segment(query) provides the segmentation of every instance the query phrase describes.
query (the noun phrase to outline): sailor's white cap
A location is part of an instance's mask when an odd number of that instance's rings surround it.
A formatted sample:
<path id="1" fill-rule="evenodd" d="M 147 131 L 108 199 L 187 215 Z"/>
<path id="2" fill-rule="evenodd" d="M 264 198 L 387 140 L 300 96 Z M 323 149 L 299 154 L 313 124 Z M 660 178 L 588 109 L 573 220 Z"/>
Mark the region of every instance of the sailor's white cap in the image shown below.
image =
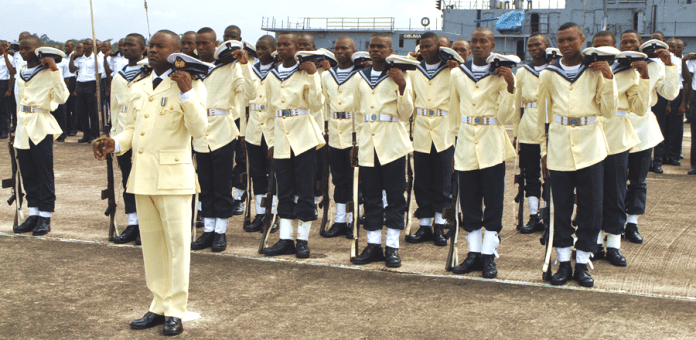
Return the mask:
<path id="1" fill-rule="evenodd" d="M 617 59 L 646 59 L 649 57 L 644 53 L 633 51 L 623 51 L 619 53 L 616 56 Z"/>
<path id="2" fill-rule="evenodd" d="M 490 64 L 497 60 L 502 63 L 505 64 L 517 64 L 521 62 L 521 60 L 518 56 L 514 55 L 504 55 L 496 53 L 491 53 L 487 59 L 486 62 Z"/>
<path id="3" fill-rule="evenodd" d="M 584 55 L 592 55 L 596 53 L 599 56 L 615 56 L 620 53 L 620 52 L 621 51 L 614 47 L 610 46 L 604 46 L 600 47 L 591 47 L 587 48 L 582 51 Z"/>
<path id="4" fill-rule="evenodd" d="M 440 50 L 441 55 L 442 55 L 446 56 L 446 60 L 455 60 L 461 64 L 465 62 L 465 60 L 454 50 L 451 48 L 442 46 L 441 45 Z"/>
<path id="5" fill-rule="evenodd" d="M 559 49 L 558 48 L 550 47 L 546 49 L 545 52 L 548 55 L 554 55 L 554 54 L 558 57 L 562 57 L 562 55 Z"/>
<path id="6" fill-rule="evenodd" d="M 668 49 L 669 47 L 666 43 L 660 40 L 655 39 L 651 39 L 642 44 L 639 48 L 640 52 L 651 53 L 655 52 L 658 49 Z"/>
<path id="7" fill-rule="evenodd" d="M 183 53 L 173 53 L 168 56 L 167 61 L 172 64 L 176 70 L 182 70 L 193 74 L 198 73 L 207 74 L 210 69 L 215 66 L 213 64 L 207 63 Z"/>
<path id="8" fill-rule="evenodd" d="M 64 52 L 58 49 L 57 49 L 50 47 L 40 47 L 35 49 L 35 54 L 40 58 L 52 57 L 52 58 L 56 59 L 56 57 L 64 58 L 66 56 Z"/>
<path id="9" fill-rule="evenodd" d="M 228 40 L 219 45 L 214 54 L 214 59 L 219 59 L 224 58 L 230 55 L 234 51 L 238 49 L 242 49 L 244 46 L 242 42 L 235 40 Z"/>

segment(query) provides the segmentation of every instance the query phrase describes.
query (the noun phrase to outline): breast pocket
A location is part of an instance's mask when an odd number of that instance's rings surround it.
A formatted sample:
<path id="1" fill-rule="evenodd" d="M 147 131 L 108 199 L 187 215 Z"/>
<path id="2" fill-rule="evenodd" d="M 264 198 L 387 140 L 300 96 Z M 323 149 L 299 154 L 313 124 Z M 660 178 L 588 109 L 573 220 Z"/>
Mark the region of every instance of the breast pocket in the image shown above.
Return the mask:
<path id="1" fill-rule="evenodd" d="M 194 169 L 192 163 L 191 154 L 185 150 L 161 150 L 159 153 L 159 158 L 158 177 L 157 188 L 161 190 L 186 189 L 195 189 L 195 184 Z"/>
<path id="2" fill-rule="evenodd" d="M 184 126 L 183 121 L 183 110 L 179 104 L 175 104 L 165 105 L 164 107 L 160 107 L 158 111 L 158 121 L 161 122 L 160 126 L 167 130 L 178 130 Z"/>

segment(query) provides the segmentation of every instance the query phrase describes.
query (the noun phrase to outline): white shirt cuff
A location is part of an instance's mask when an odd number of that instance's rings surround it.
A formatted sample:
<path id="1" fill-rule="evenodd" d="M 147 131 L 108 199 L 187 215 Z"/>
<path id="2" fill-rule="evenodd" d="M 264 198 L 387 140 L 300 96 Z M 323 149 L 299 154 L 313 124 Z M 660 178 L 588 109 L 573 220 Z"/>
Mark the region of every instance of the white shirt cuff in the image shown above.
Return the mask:
<path id="1" fill-rule="evenodd" d="M 192 89 L 185 93 L 180 93 L 180 98 L 182 103 L 183 103 L 189 100 L 194 92 L 194 90 Z"/>
<path id="2" fill-rule="evenodd" d="M 114 139 L 115 144 L 114 148 L 114 152 L 112 153 L 116 154 L 120 153 L 120 146 L 118 140 L 116 140 Z"/>

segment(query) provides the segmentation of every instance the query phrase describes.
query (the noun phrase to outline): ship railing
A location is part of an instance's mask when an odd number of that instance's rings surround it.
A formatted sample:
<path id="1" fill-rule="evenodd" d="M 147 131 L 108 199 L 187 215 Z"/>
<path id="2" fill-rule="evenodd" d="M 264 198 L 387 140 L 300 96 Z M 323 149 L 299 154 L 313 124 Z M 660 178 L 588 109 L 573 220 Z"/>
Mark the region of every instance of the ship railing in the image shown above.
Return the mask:
<path id="1" fill-rule="evenodd" d="M 495 9 L 561 9 L 565 8 L 565 0 L 550 0 L 530 1 L 520 0 L 520 8 L 515 8 L 515 0 L 501 0 L 495 1 L 496 5 L 492 8 L 490 0 L 445 0 L 443 6 L 443 10 L 452 9 L 460 9 L 464 10 L 473 9 L 480 9 L 484 10 Z M 623 2 L 642 1 L 646 0 L 617 0 Z"/>
<path id="2" fill-rule="evenodd" d="M 319 29 L 328 30 L 376 30 L 393 31 L 395 28 L 395 19 L 392 17 L 368 17 L 360 18 L 338 17 L 314 18 L 295 18 L 287 17 L 283 18 L 269 17 L 262 17 L 262 30 L 288 29 L 297 30 L 315 30 Z"/>

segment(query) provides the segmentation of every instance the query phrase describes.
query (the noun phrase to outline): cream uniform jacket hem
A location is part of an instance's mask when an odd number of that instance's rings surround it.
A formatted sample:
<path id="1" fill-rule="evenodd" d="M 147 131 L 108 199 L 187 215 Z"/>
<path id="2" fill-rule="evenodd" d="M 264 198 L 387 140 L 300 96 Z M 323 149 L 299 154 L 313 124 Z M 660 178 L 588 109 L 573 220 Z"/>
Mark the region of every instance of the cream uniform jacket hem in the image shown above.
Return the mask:
<path id="1" fill-rule="evenodd" d="M 618 96 L 615 78 L 607 79 L 598 71 L 594 71 L 581 64 L 575 79 L 570 79 L 563 69 L 559 60 L 542 71 L 540 75 L 539 100 L 542 105 L 538 114 L 548 112 L 549 128 L 548 152 L 545 141 L 541 142 L 542 155 L 547 153 L 547 163 L 548 169 L 558 171 L 574 171 L 588 167 L 602 161 L 606 158 L 608 149 L 606 139 L 600 121 L 580 126 L 563 125 L 555 121 L 554 116 L 573 118 L 588 117 L 598 117 L 610 118 L 616 114 L 618 103 Z M 545 128 L 544 119 L 539 117 L 537 130 L 541 136 Z"/>
<path id="2" fill-rule="evenodd" d="M 253 83 L 248 65 L 236 62 L 225 64 L 219 64 L 214 67 L 203 80 L 207 92 L 206 109 L 216 109 L 230 112 L 226 114 L 209 116 L 206 111 L 208 123 L 204 136 L 194 139 L 193 145 L 196 152 L 207 153 L 217 150 L 236 139 L 240 136 L 240 129 L 244 130 L 246 125 L 245 108 L 245 101 L 252 98 L 256 95 L 256 88 Z M 235 120 L 240 118 L 240 127 L 238 130 Z"/>
<path id="3" fill-rule="evenodd" d="M 38 68 L 32 77 L 27 82 L 18 73 L 16 78 L 17 98 L 17 126 L 14 147 L 21 149 L 30 149 L 30 139 L 35 145 L 40 143 L 47 135 L 51 134 L 54 140 L 60 136 L 62 131 L 57 121 L 50 112 L 56 110 L 60 104 L 65 104 L 70 94 L 61 74 L 60 70 L 52 71 L 45 66 L 43 70 Z M 47 112 L 24 112 L 20 111 L 21 106 L 33 107 Z M 22 66 L 23 70 L 27 66 Z"/>
<path id="4" fill-rule="evenodd" d="M 451 71 L 450 115 L 458 122 L 451 127 L 451 134 L 457 136 L 457 142 L 455 150 L 455 171 L 468 171 L 488 168 L 514 158 L 516 154 L 504 126 L 513 119 L 515 93 L 509 93 L 507 89 L 507 82 L 496 74 L 491 72 L 476 80 L 471 70 L 473 62 L 470 60 Z M 476 117 L 495 118 L 498 123 L 487 125 L 467 124 L 461 122 L 462 117 Z"/>
<path id="5" fill-rule="evenodd" d="M 658 94 L 669 100 L 675 99 L 679 93 L 679 83 L 678 66 L 672 65 L 667 67 L 658 59 L 649 59 L 648 64 L 648 68 L 650 79 L 650 99 L 647 113 L 641 116 L 631 113 L 628 116 L 640 140 L 640 144 L 633 147 L 629 152 L 634 153 L 646 150 L 655 146 L 664 140 L 663 136 L 655 115 L 650 110 L 657 102 L 658 98 Z"/>
<path id="6" fill-rule="evenodd" d="M 644 114 L 648 108 L 649 94 L 649 87 L 650 83 L 649 79 L 642 79 L 636 70 L 630 67 L 625 67 L 615 63 L 612 70 L 614 75 L 618 93 L 618 110 L 625 112 L 638 112 Z M 615 115 L 610 118 L 602 118 L 601 121 L 607 142 L 608 146 L 608 155 L 618 154 L 629 150 L 641 142 L 633 127 L 627 115 Z"/>
<path id="7" fill-rule="evenodd" d="M 331 117 L 333 113 L 351 113 L 355 116 L 355 127 L 357 133 L 359 130 L 361 117 L 357 117 L 359 109 L 358 96 L 357 92 L 359 82 L 362 80 L 358 74 L 359 70 L 353 70 L 342 83 L 339 84 L 337 75 L 338 65 L 332 69 L 322 74 L 322 88 L 326 103 L 329 126 L 329 146 L 338 149 L 345 149 L 352 146 L 353 118 L 344 118 L 340 119 Z"/>
<path id="8" fill-rule="evenodd" d="M 182 195 L 193 194 L 200 191 L 192 162 L 191 137 L 199 138 L 204 135 L 207 125 L 205 102 L 207 97 L 205 87 L 201 80 L 194 80 L 192 93 L 189 99 L 182 103 L 180 90 L 175 81 L 167 76 L 154 90 L 152 84 L 154 72 L 143 80 L 141 85 L 133 97 L 133 109 L 129 116 L 124 131 L 113 138 L 118 142 L 121 154 L 133 148 L 132 168 L 127 185 L 126 192 L 138 195 Z"/>
<path id="9" fill-rule="evenodd" d="M 412 145 L 405 127 L 414 111 L 412 87 L 408 73 L 404 74 L 406 85 L 403 95 L 400 94 L 399 87 L 387 74 L 387 70 L 382 71 L 380 77 L 373 83 L 371 79 L 372 66 L 359 71 L 360 80 L 358 84 L 358 98 L 360 114 L 359 119 L 361 125 L 358 138 L 359 144 L 359 166 L 374 167 L 374 158 L 375 152 L 382 166 L 405 156 L 413 151 Z M 364 122 L 364 116 L 379 117 L 381 114 L 395 117 L 398 121 L 391 122 L 375 120 Z"/>
<path id="10" fill-rule="evenodd" d="M 253 98 L 249 100 L 249 118 L 246 125 L 245 136 L 245 141 L 256 146 L 260 146 L 264 136 L 268 141 L 270 130 L 268 118 L 266 114 L 267 108 L 266 85 L 267 76 L 270 75 L 270 70 L 264 74 L 261 70 L 261 64 L 257 63 L 250 67 L 253 80 L 253 85 L 256 86 L 256 94 Z M 270 124 L 274 123 L 271 119 Z"/>
<path id="11" fill-rule="evenodd" d="M 298 155 L 312 148 L 319 149 L 325 145 L 325 140 L 318 124 L 324 124 L 315 120 L 314 113 L 319 112 L 325 103 L 321 88 L 321 80 L 318 72 L 311 75 L 299 69 L 300 64 L 296 63 L 286 77 L 280 74 L 278 65 L 274 67 L 266 78 L 266 90 L 267 104 L 266 119 L 269 123 L 270 129 L 266 141 L 269 148 L 274 147 L 274 159 L 289 159 L 292 153 Z M 308 114 L 284 117 L 276 117 L 276 110 L 291 110 L 298 109 L 309 110 Z"/>
<path id="12" fill-rule="evenodd" d="M 423 60 L 416 70 L 408 72 L 415 96 L 414 103 L 415 109 L 426 109 L 426 115 L 420 115 L 414 112 L 413 121 L 413 146 L 415 151 L 429 154 L 433 143 L 437 152 L 442 152 L 454 145 L 454 138 L 450 132 L 450 126 L 456 123 L 454 115 L 449 114 L 450 106 L 450 71 L 446 63 L 441 62 L 431 79 L 429 75 Z M 448 112 L 447 116 L 437 114 L 438 110 Z"/>
<path id="13" fill-rule="evenodd" d="M 518 138 L 518 143 L 533 144 L 538 144 L 545 136 L 540 136 L 537 127 L 538 124 L 537 119 L 545 119 L 545 115 L 538 115 L 538 109 L 542 106 L 537 102 L 538 98 L 539 78 L 541 71 L 537 71 L 534 67 L 534 62 L 518 68 L 516 75 L 515 113 L 513 123 L 513 136 Z M 535 103 L 537 107 L 526 107 L 531 103 Z"/>

